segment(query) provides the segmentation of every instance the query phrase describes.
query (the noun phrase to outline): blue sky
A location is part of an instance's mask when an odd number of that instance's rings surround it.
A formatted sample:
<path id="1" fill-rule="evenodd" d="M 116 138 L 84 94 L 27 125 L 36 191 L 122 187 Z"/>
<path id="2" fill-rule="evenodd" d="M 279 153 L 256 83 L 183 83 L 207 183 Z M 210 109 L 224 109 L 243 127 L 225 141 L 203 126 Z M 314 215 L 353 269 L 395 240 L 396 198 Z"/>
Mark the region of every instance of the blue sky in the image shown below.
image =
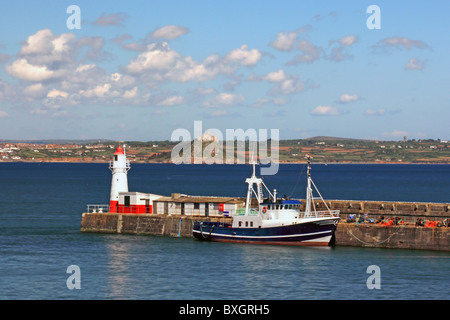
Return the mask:
<path id="1" fill-rule="evenodd" d="M 0 139 L 65 139 L 168 140 L 175 129 L 184 128 L 193 131 L 194 121 L 201 120 L 205 131 L 209 128 L 219 129 L 225 134 L 225 129 L 278 129 L 281 140 L 323 136 L 391 140 L 430 138 L 449 139 L 450 99 L 449 85 L 450 27 L 447 17 L 450 7 L 447 2 L 409 1 L 137 1 L 18 1 L 3 3 L 0 18 Z M 65 12 L 71 4 L 78 5 L 81 13 L 81 29 L 68 29 L 66 22 L 70 15 Z M 365 23 L 370 16 L 365 10 L 371 5 L 380 6 L 381 29 L 369 29 Z"/>

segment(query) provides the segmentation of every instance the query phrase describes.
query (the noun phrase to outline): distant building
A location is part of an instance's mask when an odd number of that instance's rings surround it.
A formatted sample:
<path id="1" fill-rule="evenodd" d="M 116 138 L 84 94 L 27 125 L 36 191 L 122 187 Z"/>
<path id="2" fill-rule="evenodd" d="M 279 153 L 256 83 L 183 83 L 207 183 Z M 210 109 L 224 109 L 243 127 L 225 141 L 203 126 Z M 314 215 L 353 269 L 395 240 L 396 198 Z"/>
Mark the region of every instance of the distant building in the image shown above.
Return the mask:
<path id="1" fill-rule="evenodd" d="M 202 134 L 202 136 L 196 139 L 203 141 L 212 141 L 210 142 L 216 141 L 218 142 L 219 140 L 217 136 L 213 135 L 211 135 L 209 129 L 206 133 Z"/>

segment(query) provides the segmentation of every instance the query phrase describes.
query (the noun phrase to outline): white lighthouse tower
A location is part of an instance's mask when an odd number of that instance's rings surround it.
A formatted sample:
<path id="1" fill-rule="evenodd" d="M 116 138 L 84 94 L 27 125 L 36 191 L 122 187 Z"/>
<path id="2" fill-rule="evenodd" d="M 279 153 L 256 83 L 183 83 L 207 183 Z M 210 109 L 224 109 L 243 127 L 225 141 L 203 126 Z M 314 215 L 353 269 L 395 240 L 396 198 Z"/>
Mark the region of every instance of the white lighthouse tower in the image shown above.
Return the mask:
<path id="1" fill-rule="evenodd" d="M 119 145 L 114 154 L 109 167 L 112 172 L 112 177 L 110 199 L 110 207 L 109 211 L 117 214 L 118 210 L 119 192 L 128 192 L 128 188 L 127 173 L 130 168 L 130 162 L 126 158 L 125 150 Z"/>

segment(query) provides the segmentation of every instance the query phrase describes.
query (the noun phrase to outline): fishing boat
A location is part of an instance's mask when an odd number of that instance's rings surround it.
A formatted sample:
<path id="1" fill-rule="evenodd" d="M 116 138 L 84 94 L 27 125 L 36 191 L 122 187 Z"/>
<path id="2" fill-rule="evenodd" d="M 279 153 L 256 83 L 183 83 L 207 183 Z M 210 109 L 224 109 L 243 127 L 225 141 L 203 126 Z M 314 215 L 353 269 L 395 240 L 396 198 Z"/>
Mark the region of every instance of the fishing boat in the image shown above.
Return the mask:
<path id="1" fill-rule="evenodd" d="M 307 164 L 307 180 L 305 208 L 302 212 L 302 201 L 277 197 L 276 188 L 272 194 L 261 178 L 255 176 L 255 168 L 256 162 L 252 160 L 253 170 L 252 176 L 245 181 L 248 185 L 248 189 L 245 207 L 238 210 L 232 215 L 232 222 L 195 221 L 193 228 L 193 236 L 197 239 L 203 241 L 211 241 L 244 243 L 309 246 L 329 246 L 339 220 L 339 210 L 330 210 L 313 181 L 311 177 L 311 158 L 308 152 L 306 156 Z M 326 210 L 316 210 L 316 201 L 320 199 L 325 205 Z M 313 196 L 313 187 L 318 195 Z M 265 190 L 268 194 L 264 195 Z"/>

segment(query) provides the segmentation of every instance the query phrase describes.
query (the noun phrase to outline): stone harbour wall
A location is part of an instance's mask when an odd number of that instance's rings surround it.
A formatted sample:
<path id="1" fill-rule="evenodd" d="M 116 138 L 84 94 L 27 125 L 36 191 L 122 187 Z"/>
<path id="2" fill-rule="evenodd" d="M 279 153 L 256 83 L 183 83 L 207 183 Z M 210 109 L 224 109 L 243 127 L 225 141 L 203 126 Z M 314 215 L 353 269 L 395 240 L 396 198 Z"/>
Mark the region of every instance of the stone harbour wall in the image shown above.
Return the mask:
<path id="1" fill-rule="evenodd" d="M 334 200 L 326 200 L 328 207 L 333 210 L 341 210 L 341 220 L 336 230 L 334 244 L 340 246 L 374 247 L 450 251 L 450 227 L 437 227 L 431 228 L 415 225 L 416 219 L 443 221 L 450 218 L 450 204 L 438 203 L 416 203 L 394 202 L 360 201 Z M 106 213 L 82 213 L 80 231 L 85 232 L 170 236 L 192 237 L 192 229 L 195 220 L 231 222 L 233 218 L 225 217 L 206 217 L 162 214 L 128 214 Z M 348 219 L 351 215 L 356 218 L 360 217 L 366 220 L 374 220 L 396 218 L 401 218 L 405 222 L 400 225 L 381 226 L 376 223 L 347 223 Z M 325 205 L 317 203 L 317 210 L 325 210 Z"/>

